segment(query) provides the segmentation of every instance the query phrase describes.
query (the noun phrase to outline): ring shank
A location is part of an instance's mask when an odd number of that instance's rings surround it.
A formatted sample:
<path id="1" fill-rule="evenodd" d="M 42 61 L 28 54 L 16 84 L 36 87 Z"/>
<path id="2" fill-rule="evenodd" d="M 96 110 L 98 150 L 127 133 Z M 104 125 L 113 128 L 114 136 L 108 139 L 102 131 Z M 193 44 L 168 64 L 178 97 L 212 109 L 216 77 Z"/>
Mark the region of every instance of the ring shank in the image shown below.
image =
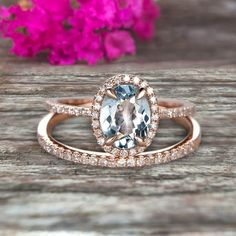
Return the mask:
<path id="1" fill-rule="evenodd" d="M 54 99 L 47 101 L 47 109 L 51 112 L 62 114 L 62 113 L 77 116 L 82 116 L 80 115 L 88 116 L 92 116 L 92 101 L 94 101 L 90 98 L 64 98 L 62 99 Z M 194 104 L 191 103 L 186 101 L 171 99 L 161 99 L 161 97 L 158 101 L 160 119 L 168 119 L 172 118 L 181 117 L 191 116 L 195 113 L 195 109 Z"/>
<path id="2" fill-rule="evenodd" d="M 159 150 L 140 153 L 135 156 L 131 156 L 125 159 L 123 158 L 115 158 L 112 154 L 108 153 L 100 152 L 96 152 L 75 148 L 64 144 L 56 140 L 52 135 L 53 128 L 59 123 L 67 119 L 71 118 L 71 116 L 67 114 L 63 114 L 49 113 L 40 122 L 38 128 L 38 138 L 41 145 L 46 151 L 63 159 L 69 160 L 77 163 L 88 164 L 96 166 L 98 165 L 102 166 L 115 167 L 134 167 L 154 164 L 158 164 L 168 162 L 172 160 L 178 159 L 194 151 L 198 147 L 200 143 L 201 135 L 200 126 L 194 118 L 190 117 L 175 118 L 174 121 L 181 125 L 187 130 L 187 134 L 185 138 L 179 142 L 169 147 Z M 85 100 L 77 100 L 78 105 L 83 105 L 88 104 L 88 100 L 84 99 Z"/>

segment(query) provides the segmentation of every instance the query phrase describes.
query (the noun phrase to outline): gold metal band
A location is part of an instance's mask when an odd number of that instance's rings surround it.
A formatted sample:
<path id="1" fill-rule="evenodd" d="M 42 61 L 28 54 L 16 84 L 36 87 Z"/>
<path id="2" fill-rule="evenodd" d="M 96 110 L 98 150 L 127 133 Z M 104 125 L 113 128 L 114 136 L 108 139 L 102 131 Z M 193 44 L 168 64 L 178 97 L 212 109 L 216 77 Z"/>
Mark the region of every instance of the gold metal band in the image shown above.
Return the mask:
<path id="1" fill-rule="evenodd" d="M 60 158 L 78 163 L 91 165 L 96 166 L 104 166 L 113 168 L 118 167 L 138 167 L 164 163 L 181 158 L 196 150 L 200 143 L 201 137 L 201 132 L 200 127 L 198 123 L 194 118 L 190 117 L 175 118 L 174 121 L 175 121 L 182 126 L 188 131 L 187 135 L 184 139 L 172 146 L 159 150 L 139 153 L 134 156 L 130 156 L 123 158 L 122 156 L 118 157 L 114 157 L 112 154 L 103 152 L 92 152 L 94 151 L 80 149 L 68 146 L 58 141 L 52 137 L 52 131 L 55 126 L 62 121 L 70 118 L 70 115 L 64 114 L 48 113 L 40 122 L 38 126 L 38 139 L 40 144 L 47 152 L 52 154 Z M 81 100 L 77 100 L 79 106 L 86 103 L 88 101 L 83 99 Z"/>
<path id="2" fill-rule="evenodd" d="M 92 99 L 88 98 L 84 99 L 76 98 L 65 98 L 63 99 L 52 99 L 47 101 L 47 109 L 51 112 L 57 113 L 60 114 L 67 114 L 77 116 L 91 116 L 92 114 Z M 159 111 L 159 115 L 161 119 L 165 119 L 181 117 L 192 116 L 195 112 L 195 108 L 194 104 L 186 101 L 171 99 L 158 99 Z"/>

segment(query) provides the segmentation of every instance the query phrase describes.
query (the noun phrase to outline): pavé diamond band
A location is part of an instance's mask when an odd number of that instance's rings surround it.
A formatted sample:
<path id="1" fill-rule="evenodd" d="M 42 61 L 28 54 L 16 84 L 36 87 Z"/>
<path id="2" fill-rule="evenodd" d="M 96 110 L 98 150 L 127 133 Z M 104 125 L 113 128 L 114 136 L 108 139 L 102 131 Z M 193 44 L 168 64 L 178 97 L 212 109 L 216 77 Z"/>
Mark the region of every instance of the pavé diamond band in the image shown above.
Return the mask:
<path id="1" fill-rule="evenodd" d="M 47 104 L 47 109 L 51 112 L 52 112 L 60 114 L 66 114 L 74 116 L 92 116 L 92 104 L 93 100 L 89 98 L 85 99 L 83 99 L 84 103 L 83 107 L 82 105 L 78 106 L 78 103 L 81 103 L 81 99 L 73 98 L 65 98 L 61 99 L 51 99 L 46 102 Z M 186 101 L 171 99 L 166 99 L 158 98 L 159 114 L 160 119 L 166 119 L 182 117 L 189 116 L 193 116 L 195 112 L 195 108 L 194 104 Z"/>
<path id="2" fill-rule="evenodd" d="M 85 164 L 98 165 L 113 167 L 140 166 L 156 163 L 161 163 L 182 157 L 196 149 L 200 142 L 201 134 L 200 127 L 196 120 L 191 117 L 194 112 L 194 108 L 193 104 L 187 102 L 171 100 L 160 100 L 155 96 L 154 91 L 147 82 L 135 76 L 125 75 L 120 75 L 109 78 L 99 90 L 92 102 L 90 99 L 66 99 L 52 100 L 47 103 L 51 113 L 44 118 L 40 123 L 38 129 L 38 135 L 40 143 L 48 152 L 65 159 Z M 72 116 L 88 116 L 92 117 L 92 126 L 93 132 L 98 142 L 106 152 L 95 152 L 78 149 L 65 145 L 57 141 L 52 137 L 51 132 L 54 126 L 59 122 Z M 144 152 L 146 148 L 150 145 L 157 131 L 160 119 L 164 118 L 172 118 L 178 123 L 185 127 L 188 132 L 187 136 L 180 142 L 170 147 L 158 151 Z"/>

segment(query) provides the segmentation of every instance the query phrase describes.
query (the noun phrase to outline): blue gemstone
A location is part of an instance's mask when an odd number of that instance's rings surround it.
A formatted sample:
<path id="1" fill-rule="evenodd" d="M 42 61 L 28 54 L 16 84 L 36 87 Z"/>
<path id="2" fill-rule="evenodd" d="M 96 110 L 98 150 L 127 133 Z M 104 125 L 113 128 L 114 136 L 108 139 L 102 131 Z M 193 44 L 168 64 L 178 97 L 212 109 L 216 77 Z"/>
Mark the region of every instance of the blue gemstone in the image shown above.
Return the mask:
<path id="1" fill-rule="evenodd" d="M 122 99 L 123 100 L 128 99 L 134 96 L 137 92 L 137 88 L 131 85 L 120 85 L 114 88 L 114 90 L 116 95 L 118 99 Z"/>
<path id="2" fill-rule="evenodd" d="M 108 138 L 116 136 L 120 138 L 115 141 L 113 145 L 118 148 L 125 149 L 135 148 L 137 145 L 136 137 L 143 139 L 148 135 L 151 118 L 151 113 L 149 103 L 145 95 L 140 99 L 136 99 L 140 89 L 133 85 L 120 85 L 116 87 L 114 89 L 117 99 L 110 98 L 106 95 L 103 101 L 100 116 L 100 123 L 103 134 Z"/>

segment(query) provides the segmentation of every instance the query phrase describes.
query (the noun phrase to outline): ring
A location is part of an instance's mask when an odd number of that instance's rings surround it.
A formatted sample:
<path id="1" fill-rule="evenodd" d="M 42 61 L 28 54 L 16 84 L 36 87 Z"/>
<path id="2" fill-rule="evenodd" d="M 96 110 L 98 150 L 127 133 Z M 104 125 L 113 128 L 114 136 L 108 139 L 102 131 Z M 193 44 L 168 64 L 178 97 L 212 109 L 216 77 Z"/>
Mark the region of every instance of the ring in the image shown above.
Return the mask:
<path id="1" fill-rule="evenodd" d="M 178 159 L 196 150 L 200 143 L 201 139 L 201 130 L 199 124 L 192 116 L 195 110 L 193 104 L 189 102 L 166 99 L 157 99 L 152 87 L 145 81 L 136 76 L 128 75 L 117 75 L 107 80 L 99 90 L 94 99 L 81 99 L 77 98 L 61 99 L 55 99 L 47 102 L 47 107 L 50 113 L 41 120 L 38 127 L 38 140 L 42 147 L 48 152 L 61 158 L 83 164 L 88 164 L 96 166 L 117 167 L 138 167 L 147 165 L 163 163 Z M 105 152 L 96 152 L 74 148 L 57 141 L 52 135 L 53 128 L 61 121 L 71 118 L 73 116 L 88 116 L 92 118 L 92 129 L 99 145 L 103 148 Z M 157 132 L 160 120 L 170 118 L 182 126 L 187 130 L 187 136 L 182 140 L 174 145 L 161 150 L 143 152 L 151 144 L 153 139 Z"/>

